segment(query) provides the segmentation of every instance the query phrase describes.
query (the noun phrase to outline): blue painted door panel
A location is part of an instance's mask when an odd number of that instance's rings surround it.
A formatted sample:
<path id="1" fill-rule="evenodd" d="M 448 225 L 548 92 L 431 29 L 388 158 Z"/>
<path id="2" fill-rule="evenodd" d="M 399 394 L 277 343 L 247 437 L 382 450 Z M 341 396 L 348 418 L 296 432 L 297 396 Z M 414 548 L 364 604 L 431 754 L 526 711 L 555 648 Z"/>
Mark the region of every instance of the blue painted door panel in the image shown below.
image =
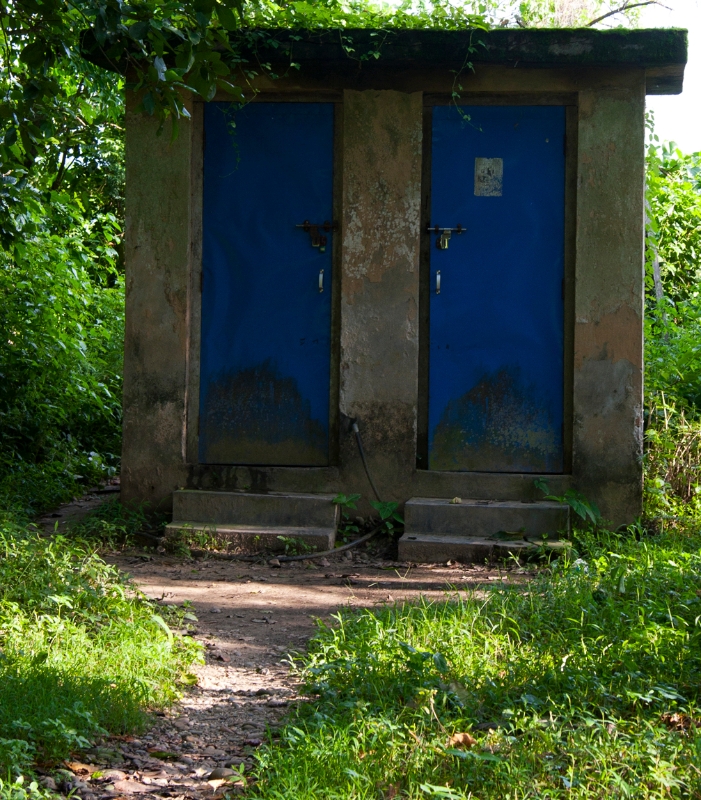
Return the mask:
<path id="1" fill-rule="evenodd" d="M 466 233 L 452 234 L 447 250 L 435 248 L 436 236 L 432 232 L 429 373 L 429 468 L 437 470 L 558 473 L 563 471 L 563 328 L 565 137 L 565 111 L 564 107 L 491 106 L 455 107 L 444 106 L 433 109 L 432 143 L 431 225 L 467 228 Z M 436 293 L 436 272 L 440 271 L 440 293 Z"/>
<path id="2" fill-rule="evenodd" d="M 333 146 L 333 104 L 321 103 L 253 103 L 240 109 L 224 102 L 205 105 L 201 356 L 199 458 L 201 463 L 290 465 L 324 465 L 328 463 L 331 306 L 331 236 L 325 251 L 311 246 L 310 235 L 295 226 L 307 220 L 314 224 L 332 220 Z M 319 272 L 324 269 L 324 291 L 319 292 Z"/>

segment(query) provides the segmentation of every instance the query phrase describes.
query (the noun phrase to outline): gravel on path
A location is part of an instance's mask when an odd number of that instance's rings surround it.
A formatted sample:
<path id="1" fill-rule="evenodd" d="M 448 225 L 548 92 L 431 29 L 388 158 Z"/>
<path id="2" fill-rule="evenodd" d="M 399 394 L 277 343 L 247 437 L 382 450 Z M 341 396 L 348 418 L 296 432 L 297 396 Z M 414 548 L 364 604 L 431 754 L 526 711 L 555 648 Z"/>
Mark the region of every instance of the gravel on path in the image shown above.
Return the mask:
<path id="1" fill-rule="evenodd" d="M 197 800 L 222 797 L 225 792 L 244 793 L 247 775 L 255 765 L 255 750 L 280 724 L 293 704 L 304 701 L 289 660 L 302 651 L 314 632 L 316 619 L 329 620 L 330 615 L 344 608 L 370 608 L 419 598 L 441 599 L 460 590 L 475 590 L 498 581 L 513 583 L 526 581 L 529 570 L 515 567 L 508 570 L 449 562 L 441 565 L 413 565 L 374 558 L 365 551 L 349 551 L 344 555 L 322 560 L 275 565 L 209 560 L 194 561 L 168 555 L 134 551 L 108 555 L 107 560 L 122 569 L 147 596 L 164 604 L 192 603 L 198 621 L 190 633 L 205 646 L 205 664 L 194 667 L 198 685 L 188 687 L 179 705 L 156 717 L 154 726 L 143 736 L 112 737 L 86 754 L 83 762 L 71 762 L 61 774 L 41 779 L 47 786 L 55 782 L 65 794 L 72 789 L 84 800 L 127 798 L 140 794 Z"/>

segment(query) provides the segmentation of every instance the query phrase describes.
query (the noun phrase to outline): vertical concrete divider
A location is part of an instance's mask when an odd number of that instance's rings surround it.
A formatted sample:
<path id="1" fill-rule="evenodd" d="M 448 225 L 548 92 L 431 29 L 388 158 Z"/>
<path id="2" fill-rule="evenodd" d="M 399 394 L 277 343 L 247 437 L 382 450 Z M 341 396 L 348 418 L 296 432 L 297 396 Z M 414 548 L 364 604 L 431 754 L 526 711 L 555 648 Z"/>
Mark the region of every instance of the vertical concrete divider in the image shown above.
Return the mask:
<path id="1" fill-rule="evenodd" d="M 410 480 L 415 467 L 417 414 L 419 263 L 422 142 L 422 92 L 344 91 L 341 339 L 340 344 L 340 413 L 359 419 L 369 462 L 383 499 L 403 499 L 410 494 Z M 348 487 L 372 498 L 352 437 L 341 433 L 341 461 Z"/>
<path id="2" fill-rule="evenodd" d="M 165 507 L 170 504 L 172 491 L 184 483 L 183 435 L 185 418 L 187 331 L 187 300 L 191 251 L 190 193 L 192 125 L 181 119 L 179 136 L 171 143 L 170 124 L 157 136 L 158 120 L 136 111 L 139 99 L 127 92 L 126 183 L 126 308 L 122 490 L 122 501 L 152 501 L 155 506 Z"/>
<path id="3" fill-rule="evenodd" d="M 600 505 L 603 516 L 615 524 L 632 521 L 642 510 L 643 316 L 644 241 L 641 235 L 644 197 L 644 131 L 645 71 L 632 70 L 613 86 L 580 92 L 579 104 L 574 371 L 573 479 L 577 488 Z"/>

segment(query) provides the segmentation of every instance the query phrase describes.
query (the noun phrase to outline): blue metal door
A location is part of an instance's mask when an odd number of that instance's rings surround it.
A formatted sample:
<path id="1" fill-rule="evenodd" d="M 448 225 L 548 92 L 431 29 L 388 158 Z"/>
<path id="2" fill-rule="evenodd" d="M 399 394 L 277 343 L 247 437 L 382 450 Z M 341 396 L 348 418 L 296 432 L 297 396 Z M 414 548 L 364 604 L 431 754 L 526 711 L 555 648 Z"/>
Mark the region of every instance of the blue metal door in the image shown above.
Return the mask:
<path id="1" fill-rule="evenodd" d="M 241 108 L 231 104 L 209 103 L 205 107 L 200 404 L 199 458 L 201 463 L 291 465 L 324 465 L 328 463 L 331 308 L 331 231 L 310 227 L 332 222 L 333 144 L 333 104 L 323 103 L 254 103 Z"/>
<path id="2" fill-rule="evenodd" d="M 563 471 L 563 306 L 564 267 L 565 107 L 529 106 L 481 106 L 463 107 L 441 106 L 433 111 L 432 139 L 429 384 L 429 468 L 437 470 L 558 473 Z"/>

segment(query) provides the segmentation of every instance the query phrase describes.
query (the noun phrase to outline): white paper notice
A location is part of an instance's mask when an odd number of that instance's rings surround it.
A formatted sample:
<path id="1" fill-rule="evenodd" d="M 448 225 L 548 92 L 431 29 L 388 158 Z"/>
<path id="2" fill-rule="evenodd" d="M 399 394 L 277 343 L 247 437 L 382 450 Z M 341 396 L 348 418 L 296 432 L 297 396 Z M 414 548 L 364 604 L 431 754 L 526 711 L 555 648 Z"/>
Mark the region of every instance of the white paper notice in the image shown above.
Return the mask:
<path id="1" fill-rule="evenodd" d="M 493 197 L 502 196 L 503 190 L 503 158 L 475 158 L 474 187 L 474 195 Z"/>

